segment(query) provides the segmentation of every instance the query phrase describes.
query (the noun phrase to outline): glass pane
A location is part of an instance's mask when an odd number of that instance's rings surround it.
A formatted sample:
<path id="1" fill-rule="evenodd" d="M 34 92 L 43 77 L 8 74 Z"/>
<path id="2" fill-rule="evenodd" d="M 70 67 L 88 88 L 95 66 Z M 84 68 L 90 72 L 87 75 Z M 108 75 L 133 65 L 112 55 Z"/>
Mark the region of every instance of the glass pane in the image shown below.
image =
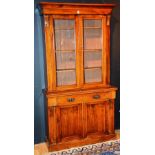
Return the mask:
<path id="1" fill-rule="evenodd" d="M 55 36 L 56 46 L 56 50 L 74 50 L 75 48 L 74 30 L 55 30 Z"/>
<path id="2" fill-rule="evenodd" d="M 74 29 L 74 20 L 64 20 L 58 19 L 60 20 L 55 20 L 54 25 L 55 23 L 55 29 Z"/>
<path id="3" fill-rule="evenodd" d="M 92 29 L 85 29 L 84 27 L 84 49 L 102 49 L 102 29 L 96 29 L 90 28 Z"/>
<path id="4" fill-rule="evenodd" d="M 75 21 L 73 20 L 66 20 L 56 19 L 55 21 L 54 19 L 55 41 L 56 67 L 57 75 L 56 73 L 57 79 L 57 85 L 60 86 L 65 85 L 69 85 L 76 84 L 76 66 L 75 41 Z"/>
<path id="5" fill-rule="evenodd" d="M 65 70 L 61 71 L 57 71 L 57 85 L 61 86 L 64 85 L 69 85 L 77 83 L 76 82 L 76 75 L 75 70 Z"/>
<path id="6" fill-rule="evenodd" d="M 102 78 L 101 72 L 101 68 L 92 68 L 88 69 L 85 69 L 85 81 L 86 83 L 95 82 L 101 82 L 102 80 L 101 76 Z"/>
<path id="7" fill-rule="evenodd" d="M 84 69 L 85 79 L 85 83 L 97 82 L 101 82 L 102 80 L 102 47 L 103 49 L 102 42 L 102 20 L 92 19 L 87 19 L 85 20 L 84 21 Z"/>
<path id="8" fill-rule="evenodd" d="M 102 62 L 101 59 L 102 55 L 102 51 L 96 51 L 92 50 L 94 51 L 85 51 L 84 54 L 84 66 L 85 68 L 94 67 L 101 67 L 102 66 L 101 63 Z"/>
<path id="9" fill-rule="evenodd" d="M 75 69 L 75 52 L 64 52 L 60 51 L 56 53 L 56 57 L 57 69 Z"/>
<path id="10" fill-rule="evenodd" d="M 102 25 L 102 21 L 100 20 L 91 20 L 87 19 L 89 20 L 85 19 L 84 22 L 84 27 L 97 27 L 101 28 Z"/>

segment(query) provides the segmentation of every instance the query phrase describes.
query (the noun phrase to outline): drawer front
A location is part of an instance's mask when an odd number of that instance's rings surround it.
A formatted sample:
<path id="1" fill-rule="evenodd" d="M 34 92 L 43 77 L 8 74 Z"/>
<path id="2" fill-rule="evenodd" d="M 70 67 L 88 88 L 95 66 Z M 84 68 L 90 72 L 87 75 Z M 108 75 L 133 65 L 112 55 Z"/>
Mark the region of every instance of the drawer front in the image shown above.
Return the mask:
<path id="1" fill-rule="evenodd" d="M 66 95 L 68 96 L 60 96 L 52 97 L 48 98 L 48 106 L 52 106 L 65 105 L 71 105 L 79 103 L 82 103 L 83 97 L 82 95 L 77 96 L 79 95 L 74 96 L 76 95 L 68 95 L 70 96 Z"/>
<path id="2" fill-rule="evenodd" d="M 81 103 L 83 99 L 83 95 L 66 95 L 68 96 L 63 96 L 57 97 L 57 103 L 62 105 L 63 104 L 68 104 L 66 105 L 71 104 Z"/>
<path id="3" fill-rule="evenodd" d="M 96 93 L 98 92 L 92 93 L 80 94 L 74 95 L 60 96 L 52 97 L 48 98 L 48 106 L 66 105 L 71 105 L 79 103 L 85 103 L 94 102 L 103 101 L 109 99 L 115 99 L 116 93 L 115 91 L 110 91 L 112 92 L 100 93 L 102 92 Z"/>
<path id="4" fill-rule="evenodd" d="M 89 103 L 87 102 L 92 102 L 103 101 L 109 99 L 114 99 L 115 97 L 115 92 L 108 92 L 106 93 L 96 93 L 88 94 L 84 96 L 84 102 Z"/>

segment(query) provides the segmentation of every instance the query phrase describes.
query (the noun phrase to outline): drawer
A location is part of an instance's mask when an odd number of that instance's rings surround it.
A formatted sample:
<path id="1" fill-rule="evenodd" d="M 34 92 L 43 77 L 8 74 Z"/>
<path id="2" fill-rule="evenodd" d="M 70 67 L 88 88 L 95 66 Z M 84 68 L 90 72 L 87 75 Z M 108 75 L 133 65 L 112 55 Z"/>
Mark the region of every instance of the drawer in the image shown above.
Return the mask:
<path id="1" fill-rule="evenodd" d="M 85 103 L 90 102 L 103 101 L 109 99 L 114 99 L 115 97 L 115 92 L 108 92 L 106 93 L 96 93 L 88 94 L 84 96 L 84 102 L 87 102 Z"/>
<path id="2" fill-rule="evenodd" d="M 83 99 L 83 95 L 69 95 L 65 96 L 61 96 L 57 97 L 57 103 L 62 105 L 63 104 L 68 104 L 66 105 L 71 104 L 82 103 Z"/>
<path id="3" fill-rule="evenodd" d="M 48 106 L 66 105 L 71 105 L 79 103 L 89 103 L 93 102 L 102 101 L 109 99 L 115 99 L 116 92 L 115 91 L 112 91 L 108 92 L 103 92 L 105 93 L 100 92 L 88 93 L 73 95 L 69 95 L 59 96 L 59 95 L 54 97 L 48 98 Z"/>
<path id="4" fill-rule="evenodd" d="M 67 95 L 65 96 L 57 96 L 48 98 L 48 106 L 50 107 L 51 106 L 66 105 L 71 105 L 79 103 L 82 103 L 83 99 L 83 96 L 81 95 Z"/>

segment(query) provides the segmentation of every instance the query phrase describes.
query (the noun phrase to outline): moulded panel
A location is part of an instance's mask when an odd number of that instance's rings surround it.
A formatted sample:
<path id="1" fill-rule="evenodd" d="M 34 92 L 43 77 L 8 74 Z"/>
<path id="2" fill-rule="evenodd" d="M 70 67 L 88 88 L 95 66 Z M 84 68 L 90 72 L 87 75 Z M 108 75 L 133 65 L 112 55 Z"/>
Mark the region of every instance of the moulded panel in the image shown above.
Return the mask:
<path id="1" fill-rule="evenodd" d="M 77 104 L 77 105 L 66 106 L 62 106 L 62 108 L 60 105 L 59 110 L 60 112 L 58 118 L 59 116 L 59 122 L 60 120 L 59 124 L 61 128 L 58 129 L 60 137 L 61 141 L 62 140 L 65 138 L 74 137 L 80 137 L 81 133 L 81 124 L 82 122 L 81 117 L 82 113 L 81 108 L 81 104 Z"/>
<path id="2" fill-rule="evenodd" d="M 97 82 L 101 82 L 102 80 L 102 73 L 101 68 L 88 68 L 90 69 L 85 69 L 85 83 Z"/>
<path id="3" fill-rule="evenodd" d="M 61 123 L 61 133 L 63 138 L 66 137 L 76 135 L 79 133 L 77 131 L 78 125 L 77 121 L 73 121 L 77 119 L 78 115 L 78 108 L 76 105 L 75 107 L 63 108 L 61 108 L 60 113 L 61 121 L 60 119 Z"/>
<path id="4" fill-rule="evenodd" d="M 76 71 L 74 70 L 63 70 L 61 71 L 57 71 L 57 84 L 58 86 L 67 85 L 71 85 L 76 84 Z"/>
<path id="5" fill-rule="evenodd" d="M 104 135 L 105 129 L 105 104 L 103 103 L 90 103 L 92 104 L 87 104 L 87 134 L 92 133 L 103 133 Z"/>

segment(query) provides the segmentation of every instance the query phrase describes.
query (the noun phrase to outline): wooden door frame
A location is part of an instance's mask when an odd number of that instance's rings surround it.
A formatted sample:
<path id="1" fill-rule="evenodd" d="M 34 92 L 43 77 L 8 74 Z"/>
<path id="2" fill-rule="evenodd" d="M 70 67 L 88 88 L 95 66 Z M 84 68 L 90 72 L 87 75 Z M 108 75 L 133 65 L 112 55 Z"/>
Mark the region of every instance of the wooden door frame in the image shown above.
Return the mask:
<path id="1" fill-rule="evenodd" d="M 97 87 L 101 87 L 106 86 L 108 82 L 107 82 L 110 77 L 111 76 L 107 77 L 108 68 L 110 68 L 110 64 L 108 64 L 107 60 L 106 62 L 106 58 L 110 56 L 109 53 L 108 45 L 107 41 L 108 37 L 106 36 L 107 34 L 106 16 L 106 15 L 79 15 L 79 21 L 80 23 L 79 28 L 80 26 L 79 32 L 80 36 L 78 37 L 82 38 L 80 43 L 81 61 L 82 62 L 80 68 L 81 66 L 81 84 L 84 89 Z M 100 82 L 84 83 L 84 53 L 83 44 L 84 34 L 83 27 L 84 29 L 83 24 L 83 20 L 86 19 L 101 19 L 102 21 L 102 81 Z M 109 60 L 108 60 L 109 62 L 111 61 Z"/>
<path id="2" fill-rule="evenodd" d="M 52 37 L 53 41 L 52 42 L 54 46 L 53 50 L 54 56 L 51 58 L 54 60 L 55 64 L 54 63 L 55 67 L 54 66 L 55 70 L 53 71 L 53 75 L 55 80 L 52 82 L 56 83 L 53 85 L 55 85 L 55 89 L 53 90 L 58 91 L 69 90 L 73 89 L 77 89 L 79 86 L 79 78 L 80 74 L 78 68 L 80 68 L 79 65 L 80 64 L 79 61 L 80 61 L 79 59 L 79 55 L 77 51 L 78 46 L 77 42 L 78 38 L 78 31 L 77 29 L 78 25 L 78 21 L 75 15 L 52 15 L 52 20 L 53 20 L 51 28 L 52 26 L 53 28 L 53 32 L 54 30 L 54 24 L 53 24 L 55 19 L 74 19 L 75 21 L 75 30 L 74 28 L 75 36 L 75 47 L 76 63 L 75 61 L 76 68 L 75 66 L 76 70 L 76 84 L 69 85 L 57 86 L 56 77 L 56 64 L 55 49 L 55 34 L 53 34 L 53 39 Z"/>

